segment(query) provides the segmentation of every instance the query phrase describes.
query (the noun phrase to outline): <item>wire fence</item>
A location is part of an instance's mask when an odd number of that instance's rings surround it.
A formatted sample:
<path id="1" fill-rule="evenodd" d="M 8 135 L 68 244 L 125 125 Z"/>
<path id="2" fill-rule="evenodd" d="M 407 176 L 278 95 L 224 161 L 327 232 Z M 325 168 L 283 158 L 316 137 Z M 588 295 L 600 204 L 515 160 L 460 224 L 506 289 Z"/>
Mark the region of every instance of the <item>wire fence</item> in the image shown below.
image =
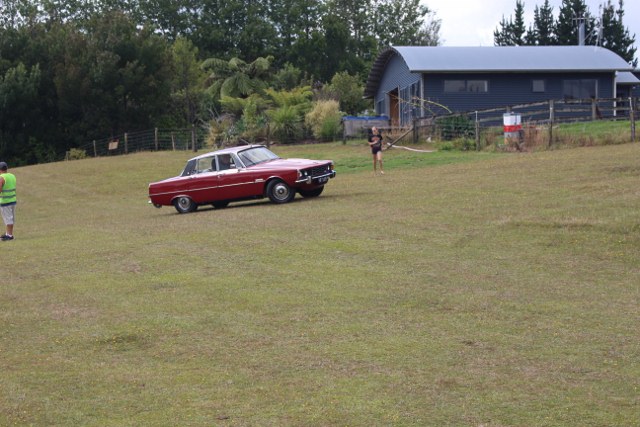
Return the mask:
<path id="1" fill-rule="evenodd" d="M 438 116 L 414 118 L 412 126 L 406 128 L 378 125 L 387 131 L 388 139 L 393 144 L 405 142 L 416 144 L 423 142 L 438 142 L 452 148 L 467 150 L 481 150 L 493 145 L 497 148 L 521 150 L 543 147 L 549 148 L 555 145 L 588 145 L 637 141 L 636 126 L 639 98 L 615 99 L 558 100 Z M 190 128 L 159 128 L 125 133 L 112 137 L 93 141 L 77 148 L 82 155 L 95 157 L 127 154 L 142 151 L 164 151 L 168 150 L 197 151 L 207 147 L 207 130 L 194 126 Z M 366 137 L 366 130 L 363 126 L 358 136 Z M 584 125 L 598 121 L 602 126 Z M 517 123 L 505 123 L 515 117 Z M 70 158 L 71 152 L 67 152 L 66 159 Z"/>
<path id="2" fill-rule="evenodd" d="M 457 148 L 481 150 L 491 145 L 501 148 L 525 149 L 536 147 L 551 147 L 555 145 L 592 145 L 596 144 L 632 142 L 637 140 L 636 123 L 638 112 L 638 98 L 612 99 L 561 100 L 527 104 L 441 116 L 416 118 L 409 130 L 397 129 L 389 129 L 396 135 L 395 142 L 408 140 L 414 143 L 421 141 L 453 141 L 462 147 Z"/>
<path id="3" fill-rule="evenodd" d="M 128 132 L 112 137 L 95 140 L 77 148 L 86 155 L 94 157 L 126 154 L 143 151 L 156 151 L 171 150 L 196 151 L 205 147 L 207 134 L 205 130 L 197 127 L 187 128 L 165 129 L 158 128 L 140 131 Z"/>

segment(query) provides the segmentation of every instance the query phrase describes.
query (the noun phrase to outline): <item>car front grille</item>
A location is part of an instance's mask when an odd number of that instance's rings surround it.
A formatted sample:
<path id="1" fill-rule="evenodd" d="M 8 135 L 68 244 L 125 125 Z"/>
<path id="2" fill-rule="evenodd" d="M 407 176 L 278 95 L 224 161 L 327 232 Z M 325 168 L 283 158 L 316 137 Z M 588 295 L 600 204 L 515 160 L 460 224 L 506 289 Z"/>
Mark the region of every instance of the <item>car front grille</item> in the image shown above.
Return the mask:
<path id="1" fill-rule="evenodd" d="M 330 168 L 329 165 L 323 165 L 321 166 L 315 167 L 311 169 L 310 168 L 311 176 L 311 177 L 315 177 L 324 175 L 330 172 Z"/>

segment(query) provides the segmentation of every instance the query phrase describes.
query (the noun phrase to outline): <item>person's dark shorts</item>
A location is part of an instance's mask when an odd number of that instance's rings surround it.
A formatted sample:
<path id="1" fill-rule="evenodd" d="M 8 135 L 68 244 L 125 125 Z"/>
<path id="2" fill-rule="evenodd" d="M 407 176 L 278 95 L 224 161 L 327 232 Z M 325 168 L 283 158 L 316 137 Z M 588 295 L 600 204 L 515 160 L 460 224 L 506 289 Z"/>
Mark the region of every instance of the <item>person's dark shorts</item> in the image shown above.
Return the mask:
<path id="1" fill-rule="evenodd" d="M 375 145 L 371 146 L 371 151 L 373 155 L 374 155 L 381 151 L 382 149 L 382 148 L 381 144 L 377 144 L 379 145 Z"/>

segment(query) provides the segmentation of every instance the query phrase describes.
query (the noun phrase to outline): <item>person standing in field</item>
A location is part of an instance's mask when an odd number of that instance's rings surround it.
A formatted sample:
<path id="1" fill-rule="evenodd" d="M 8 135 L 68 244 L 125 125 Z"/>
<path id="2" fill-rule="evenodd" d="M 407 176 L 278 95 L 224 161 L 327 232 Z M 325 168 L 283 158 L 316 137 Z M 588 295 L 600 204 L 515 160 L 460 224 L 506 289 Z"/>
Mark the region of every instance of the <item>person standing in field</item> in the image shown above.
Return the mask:
<path id="1" fill-rule="evenodd" d="M 383 168 L 382 151 L 382 135 L 377 127 L 373 127 L 369 136 L 368 141 L 373 157 L 373 168 L 374 174 L 376 173 L 377 165 L 379 165 L 381 175 L 384 174 Z"/>
<path id="2" fill-rule="evenodd" d="M 7 172 L 8 168 L 7 163 L 3 162 L 0 162 L 0 212 L 6 227 L 6 231 L 0 238 L 3 241 L 9 241 L 14 239 L 13 233 L 15 216 L 15 209 L 17 201 L 16 194 L 16 176 Z"/>

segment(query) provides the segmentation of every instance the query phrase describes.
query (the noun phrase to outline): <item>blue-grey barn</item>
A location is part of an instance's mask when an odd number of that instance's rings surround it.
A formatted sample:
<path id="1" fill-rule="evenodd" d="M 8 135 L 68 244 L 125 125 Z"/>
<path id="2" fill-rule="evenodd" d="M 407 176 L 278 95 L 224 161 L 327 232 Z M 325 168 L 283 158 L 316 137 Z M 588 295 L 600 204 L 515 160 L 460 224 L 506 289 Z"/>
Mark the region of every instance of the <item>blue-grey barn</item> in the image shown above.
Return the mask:
<path id="1" fill-rule="evenodd" d="M 388 116 L 393 125 L 407 125 L 415 117 L 423 116 L 434 110 L 458 112 L 465 112 L 559 99 L 612 99 L 620 95 L 628 96 L 640 82 L 631 72 L 635 70 L 618 55 L 604 48 L 591 46 L 529 46 L 507 47 L 446 47 L 397 46 L 387 48 L 379 54 L 371 69 L 365 89 L 365 98 L 373 98 L 376 114 Z"/>

